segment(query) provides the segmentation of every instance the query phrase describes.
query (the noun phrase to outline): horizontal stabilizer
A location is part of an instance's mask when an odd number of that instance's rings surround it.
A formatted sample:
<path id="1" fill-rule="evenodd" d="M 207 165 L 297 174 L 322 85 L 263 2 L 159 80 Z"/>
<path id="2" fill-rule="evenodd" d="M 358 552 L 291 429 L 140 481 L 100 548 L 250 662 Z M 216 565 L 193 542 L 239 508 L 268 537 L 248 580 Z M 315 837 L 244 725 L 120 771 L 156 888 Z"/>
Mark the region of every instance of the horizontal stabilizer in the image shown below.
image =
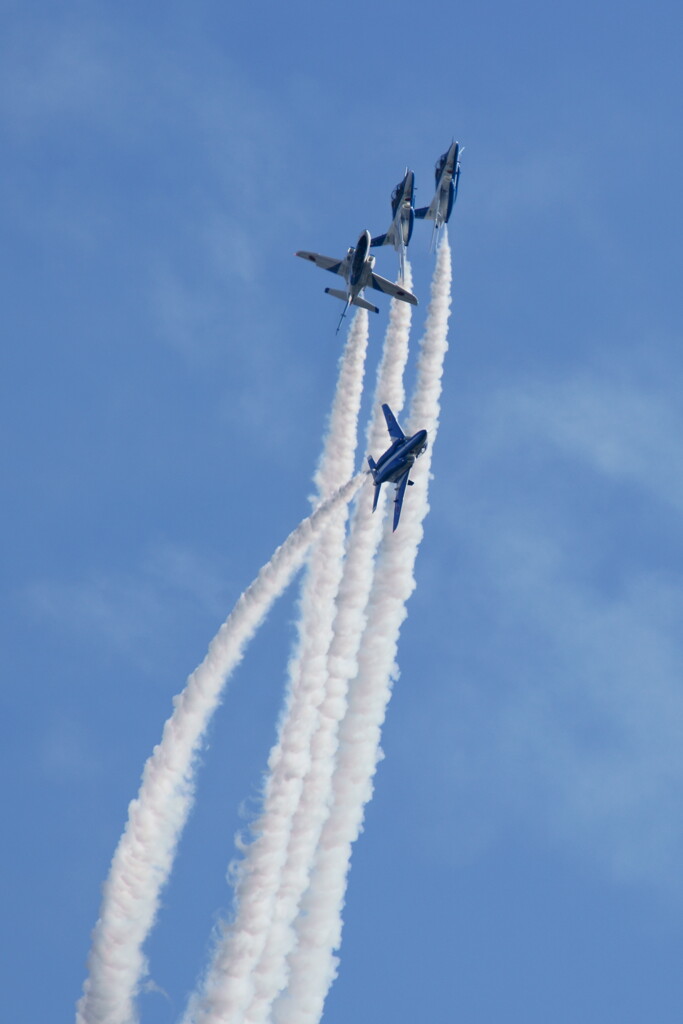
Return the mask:
<path id="1" fill-rule="evenodd" d="M 375 313 L 379 313 L 380 309 L 369 302 L 359 296 L 357 296 L 352 300 L 352 304 L 359 307 Z"/>
<path id="2" fill-rule="evenodd" d="M 416 218 L 421 219 L 425 219 L 429 212 L 429 207 L 415 209 L 414 214 Z"/>
<path id="3" fill-rule="evenodd" d="M 387 233 L 381 235 L 373 237 L 371 240 L 371 246 L 374 247 L 383 246 L 381 245 L 387 244 Z"/>
<path id="4" fill-rule="evenodd" d="M 375 313 L 379 313 L 379 308 L 368 302 L 359 296 L 355 296 L 351 301 L 351 304 Z M 325 292 L 345 302 L 348 302 L 348 293 L 337 289 L 326 288 Z"/>
<path id="5" fill-rule="evenodd" d="M 341 300 L 346 302 L 348 300 L 348 296 L 347 292 L 336 289 L 329 288 L 325 288 L 325 292 Z"/>

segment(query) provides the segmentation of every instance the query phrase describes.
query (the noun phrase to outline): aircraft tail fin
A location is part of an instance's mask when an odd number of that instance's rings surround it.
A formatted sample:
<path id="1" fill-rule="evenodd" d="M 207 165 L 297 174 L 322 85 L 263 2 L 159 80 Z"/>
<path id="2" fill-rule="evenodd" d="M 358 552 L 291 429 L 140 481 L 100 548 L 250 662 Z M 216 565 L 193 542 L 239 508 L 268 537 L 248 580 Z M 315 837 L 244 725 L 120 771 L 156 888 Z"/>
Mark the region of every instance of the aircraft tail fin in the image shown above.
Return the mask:
<path id="1" fill-rule="evenodd" d="M 380 309 L 359 296 L 355 296 L 351 301 L 353 305 L 378 314 Z M 325 288 L 326 293 L 343 301 L 349 303 L 348 292 L 330 288 Z"/>
<path id="2" fill-rule="evenodd" d="M 387 237 L 386 233 L 381 235 L 373 237 L 371 240 L 371 247 L 377 247 L 386 244 Z"/>

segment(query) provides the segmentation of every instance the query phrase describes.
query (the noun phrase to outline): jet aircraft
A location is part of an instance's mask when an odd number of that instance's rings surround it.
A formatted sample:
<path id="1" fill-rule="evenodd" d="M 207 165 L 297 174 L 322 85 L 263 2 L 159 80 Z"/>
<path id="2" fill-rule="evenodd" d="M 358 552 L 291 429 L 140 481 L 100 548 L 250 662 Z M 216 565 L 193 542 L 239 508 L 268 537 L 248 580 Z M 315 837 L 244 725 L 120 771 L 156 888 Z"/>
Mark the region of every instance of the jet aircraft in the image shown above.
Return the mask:
<path id="1" fill-rule="evenodd" d="M 385 482 L 395 482 L 395 487 L 393 529 L 395 531 L 399 522 L 406 486 L 414 484 L 408 477 L 415 461 L 427 448 L 427 431 L 423 429 L 410 437 L 406 437 L 396 420 L 388 404 L 383 404 L 382 407 L 392 444 L 376 463 L 372 457 L 368 457 L 368 462 L 375 486 L 372 512 L 376 510 L 381 485 Z"/>
<path id="2" fill-rule="evenodd" d="M 405 263 L 406 249 L 410 241 L 414 222 L 414 173 L 407 168 L 403 179 L 393 190 L 391 198 L 391 204 L 393 219 L 386 233 L 372 238 L 371 243 L 372 247 L 392 244 L 399 256 L 399 271 L 400 279 L 404 281 L 405 273 Z"/>
<path id="3" fill-rule="evenodd" d="M 415 210 L 415 216 L 419 219 L 427 219 L 435 221 L 432 237 L 432 244 L 441 227 L 448 222 L 457 196 L 460 173 L 460 147 L 458 142 L 453 142 L 447 151 L 440 157 L 435 166 L 435 180 L 436 188 L 434 196 L 429 206 L 421 208 Z"/>
<path id="4" fill-rule="evenodd" d="M 375 257 L 369 253 L 371 238 L 369 230 L 365 230 L 361 234 L 355 247 L 350 247 L 344 259 L 336 259 L 308 251 L 297 251 L 295 255 L 312 262 L 321 268 L 340 275 L 347 281 L 347 291 L 329 288 L 324 289 L 326 293 L 345 301 L 345 306 L 339 321 L 338 331 L 350 305 L 354 305 L 376 313 L 380 310 L 363 298 L 362 293 L 367 286 L 412 304 L 416 305 L 418 300 L 412 293 L 373 272 Z"/>

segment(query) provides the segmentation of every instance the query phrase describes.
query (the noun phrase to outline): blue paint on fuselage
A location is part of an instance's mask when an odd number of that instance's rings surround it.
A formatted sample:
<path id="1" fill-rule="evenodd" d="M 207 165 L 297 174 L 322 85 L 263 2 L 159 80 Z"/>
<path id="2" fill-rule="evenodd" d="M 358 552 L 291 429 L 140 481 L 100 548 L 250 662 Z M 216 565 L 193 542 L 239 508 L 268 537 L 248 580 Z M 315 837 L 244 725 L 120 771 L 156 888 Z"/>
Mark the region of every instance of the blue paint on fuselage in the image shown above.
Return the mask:
<path id="1" fill-rule="evenodd" d="M 404 217 L 402 224 L 403 230 L 403 242 L 406 247 L 409 243 L 412 235 L 414 223 L 414 209 L 411 204 L 407 221 Z M 407 225 L 407 232 L 406 229 L 406 223 Z"/>
<path id="2" fill-rule="evenodd" d="M 412 197 L 414 186 L 414 173 L 408 169 L 404 178 L 394 189 L 392 193 L 391 200 L 392 213 L 395 218 L 398 209 L 405 202 L 412 204 Z"/>
<path id="3" fill-rule="evenodd" d="M 401 182 L 394 190 L 392 193 L 391 202 L 392 214 L 395 218 L 398 209 L 403 200 L 404 186 L 405 182 Z"/>
<path id="4" fill-rule="evenodd" d="M 460 170 L 459 165 L 459 143 L 453 142 L 449 150 L 440 157 L 435 166 L 435 177 L 436 187 L 439 194 L 439 208 L 437 216 L 441 223 L 448 223 L 454 204 Z"/>
<path id="5" fill-rule="evenodd" d="M 365 230 L 361 235 L 359 239 L 352 258 L 349 276 L 349 285 L 353 287 L 359 284 L 362 276 L 371 242 L 371 237 L 369 231 Z"/>
<path id="6" fill-rule="evenodd" d="M 414 189 L 414 173 L 408 169 L 404 178 L 395 188 L 392 193 L 391 202 L 392 215 L 395 222 L 400 211 L 396 227 L 401 236 L 395 240 L 395 246 L 402 244 L 407 247 L 411 237 L 414 221 L 413 193 Z"/>
<path id="7" fill-rule="evenodd" d="M 374 467 L 373 476 L 376 485 L 380 485 L 385 482 L 393 482 L 397 480 L 412 466 L 416 459 L 427 448 L 427 430 L 421 430 L 409 438 L 395 440 L 390 447 L 380 458 Z"/>
<path id="8" fill-rule="evenodd" d="M 442 175 L 445 169 L 448 169 L 449 173 L 453 175 L 458 164 L 459 150 L 459 143 L 453 142 L 449 148 L 437 161 L 435 167 L 435 185 L 438 187 Z"/>
<path id="9" fill-rule="evenodd" d="M 449 188 L 446 213 L 444 218 L 444 222 L 448 223 L 453 207 L 454 203 L 455 193 L 455 189 L 454 184 L 452 178 L 449 184 Z"/>

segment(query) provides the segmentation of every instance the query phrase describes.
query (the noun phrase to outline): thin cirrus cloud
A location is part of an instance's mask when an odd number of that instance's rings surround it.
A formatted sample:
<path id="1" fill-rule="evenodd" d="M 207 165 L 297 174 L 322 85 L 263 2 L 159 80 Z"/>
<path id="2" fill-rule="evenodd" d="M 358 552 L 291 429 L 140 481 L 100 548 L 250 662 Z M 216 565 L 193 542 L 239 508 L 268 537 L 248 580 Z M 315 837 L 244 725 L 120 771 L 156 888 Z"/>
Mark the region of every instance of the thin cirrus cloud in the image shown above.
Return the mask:
<path id="1" fill-rule="evenodd" d="M 29 614 L 60 631 L 87 638 L 94 648 L 103 643 L 109 651 L 117 651 L 143 665 L 148 661 L 148 643 L 160 635 L 165 635 L 176 617 L 187 613 L 188 607 L 198 608 L 218 618 L 223 614 L 230 583 L 213 560 L 209 562 L 185 546 L 169 543 L 151 548 L 138 568 L 114 573 L 93 573 L 88 578 L 77 580 L 37 580 L 27 585 L 23 593 L 23 603 Z"/>
<path id="2" fill-rule="evenodd" d="M 629 481 L 646 489 L 659 498 L 679 507 L 683 506 L 683 483 L 675 468 L 680 458 L 680 443 L 683 436 L 683 420 L 678 409 L 661 393 L 649 393 L 645 388 L 629 382 L 622 383 L 586 376 L 554 386 L 543 383 L 517 395 L 508 394 L 503 400 L 499 416 L 507 420 L 514 419 L 520 429 L 539 431 L 568 457 L 581 459 L 610 478 Z"/>
<path id="3" fill-rule="evenodd" d="M 495 591 L 495 567 L 489 563 L 490 621 L 496 651 L 486 654 L 464 682 L 458 680 L 455 692 L 436 698 L 455 706 L 438 720 L 455 723 L 453 745 L 459 752 L 457 765 L 442 774 L 456 791 L 477 795 L 467 814 L 486 821 L 483 831 L 489 838 L 512 820 L 570 854 L 586 859 L 618 881 L 637 881 L 679 889 L 677 865 L 683 852 L 683 833 L 676 810 L 683 777 L 683 759 L 679 739 L 683 725 L 683 696 L 679 688 L 683 670 L 683 650 L 674 621 L 683 611 L 683 602 L 670 580 L 638 579 L 616 599 L 601 599 L 563 574 L 561 561 L 555 570 L 532 581 L 523 564 L 516 576 L 518 612 L 503 622 L 503 596 Z M 502 560 L 509 580 L 515 577 L 514 558 L 503 539 L 490 550 L 491 562 Z M 486 685 L 494 672 L 507 684 Z M 664 620 L 657 612 L 666 606 Z"/>
<path id="4" fill-rule="evenodd" d="M 683 498 L 677 471 L 682 422 L 667 385 L 655 390 L 631 376 L 617 380 L 587 371 L 568 380 L 525 383 L 480 400 L 470 446 L 464 446 L 462 472 L 451 530 L 462 564 L 457 578 L 439 596 L 454 609 L 454 621 L 470 621 L 469 603 L 474 603 L 480 632 L 461 642 L 451 676 L 437 674 L 440 684 L 418 712 L 423 724 L 449 722 L 450 743 L 434 743 L 435 750 L 453 750 L 446 764 L 425 768 L 445 780 L 460 819 L 469 822 L 449 844 L 433 844 L 466 861 L 512 827 L 588 864 L 617 883 L 639 883 L 681 896 L 678 865 L 683 854 L 683 832 L 676 806 L 683 781 L 683 691 L 681 556 L 674 543 L 668 544 L 672 518 Z M 599 497 L 582 504 L 585 491 L 599 492 Z"/>

